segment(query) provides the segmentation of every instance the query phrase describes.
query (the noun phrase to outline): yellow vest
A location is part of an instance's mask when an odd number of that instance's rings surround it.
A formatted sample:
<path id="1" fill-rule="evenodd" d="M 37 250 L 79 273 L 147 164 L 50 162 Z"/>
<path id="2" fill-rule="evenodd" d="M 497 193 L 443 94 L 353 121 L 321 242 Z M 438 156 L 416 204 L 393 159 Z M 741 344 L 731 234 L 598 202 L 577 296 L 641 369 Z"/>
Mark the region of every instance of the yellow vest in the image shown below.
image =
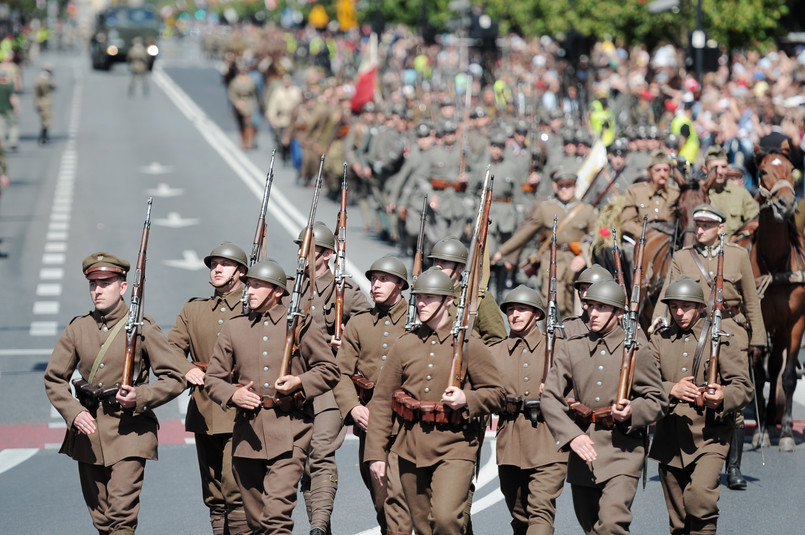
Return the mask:
<path id="1" fill-rule="evenodd" d="M 679 151 L 679 155 L 683 156 L 690 164 L 695 164 L 697 158 L 700 145 L 697 133 L 694 125 L 691 119 L 684 115 L 678 115 L 672 120 L 671 127 L 671 133 L 679 135 L 683 126 L 687 125 L 690 131 L 690 135 L 686 139 L 684 144 Z"/>

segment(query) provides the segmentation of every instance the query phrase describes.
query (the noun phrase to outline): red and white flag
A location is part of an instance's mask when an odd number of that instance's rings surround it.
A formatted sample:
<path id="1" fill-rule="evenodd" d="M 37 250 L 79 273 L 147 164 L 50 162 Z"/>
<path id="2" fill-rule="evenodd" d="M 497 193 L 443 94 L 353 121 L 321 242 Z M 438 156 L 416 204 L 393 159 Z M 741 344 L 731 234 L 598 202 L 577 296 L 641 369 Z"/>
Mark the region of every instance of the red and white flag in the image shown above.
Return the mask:
<path id="1" fill-rule="evenodd" d="M 365 103 L 373 101 L 378 79 L 378 39 L 377 34 L 373 32 L 370 36 L 369 41 L 366 46 L 363 57 L 359 66 L 357 78 L 355 85 L 355 92 L 351 101 L 351 108 L 354 113 L 358 113 Z"/>

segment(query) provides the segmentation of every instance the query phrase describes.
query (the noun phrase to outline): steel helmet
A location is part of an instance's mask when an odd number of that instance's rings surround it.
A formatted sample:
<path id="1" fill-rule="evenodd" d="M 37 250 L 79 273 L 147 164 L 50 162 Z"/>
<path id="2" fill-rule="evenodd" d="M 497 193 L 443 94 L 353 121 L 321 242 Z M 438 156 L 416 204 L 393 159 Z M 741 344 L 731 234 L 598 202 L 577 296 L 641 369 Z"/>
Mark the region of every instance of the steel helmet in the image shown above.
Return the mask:
<path id="1" fill-rule="evenodd" d="M 264 260 L 255 264 L 249 268 L 246 275 L 245 279 L 254 279 L 259 280 L 273 284 L 283 289 L 285 296 L 289 293 L 286 286 L 287 278 L 286 274 L 282 267 L 273 260 Z"/>
<path id="2" fill-rule="evenodd" d="M 205 264 L 209 269 L 211 266 L 211 261 L 213 257 L 218 257 L 228 259 L 236 262 L 244 267 L 248 267 L 247 255 L 241 248 L 234 244 L 229 242 L 224 242 L 212 250 L 204 259 Z"/>
<path id="3" fill-rule="evenodd" d="M 315 246 L 323 247 L 324 249 L 335 250 L 335 237 L 333 232 L 322 222 L 316 221 L 313 226 L 313 231 Z M 304 237 L 305 231 L 304 227 L 299 234 L 298 238 L 293 242 L 300 245 Z"/>
<path id="4" fill-rule="evenodd" d="M 409 287 L 407 270 L 402 261 L 395 257 L 391 256 L 385 256 L 375 261 L 365 273 L 366 278 L 371 280 L 372 272 L 380 272 L 392 275 L 402 280 L 403 284 L 402 289 L 404 290 Z"/>
<path id="5" fill-rule="evenodd" d="M 452 279 L 438 268 L 430 268 L 419 276 L 414 284 L 412 291 L 413 294 L 428 294 L 448 296 L 454 297 L 454 285 Z"/>
<path id="6" fill-rule="evenodd" d="M 615 307 L 620 309 L 625 310 L 626 306 L 624 291 L 620 285 L 613 280 L 605 280 L 592 284 L 589 288 L 586 296 L 584 300 L 597 302 Z"/>
<path id="7" fill-rule="evenodd" d="M 686 276 L 681 276 L 667 286 L 665 295 L 661 301 L 667 303 L 672 300 L 687 301 L 702 304 L 706 304 L 701 286 L 695 281 Z"/>
<path id="8" fill-rule="evenodd" d="M 532 307 L 539 311 L 537 318 L 539 320 L 545 317 L 546 311 L 538 292 L 524 285 L 519 285 L 508 293 L 500 304 L 500 308 L 505 314 L 507 305 L 514 304 L 520 304 Z"/>
<path id="9" fill-rule="evenodd" d="M 580 273 L 578 278 L 574 283 L 574 287 L 577 291 L 581 284 L 594 284 L 594 283 L 606 280 L 614 280 L 613 275 L 603 267 L 598 264 L 594 264 Z"/>
<path id="10" fill-rule="evenodd" d="M 457 239 L 450 236 L 439 241 L 433 246 L 428 258 L 433 259 L 437 259 L 450 261 L 466 265 L 468 257 L 468 249 Z"/>

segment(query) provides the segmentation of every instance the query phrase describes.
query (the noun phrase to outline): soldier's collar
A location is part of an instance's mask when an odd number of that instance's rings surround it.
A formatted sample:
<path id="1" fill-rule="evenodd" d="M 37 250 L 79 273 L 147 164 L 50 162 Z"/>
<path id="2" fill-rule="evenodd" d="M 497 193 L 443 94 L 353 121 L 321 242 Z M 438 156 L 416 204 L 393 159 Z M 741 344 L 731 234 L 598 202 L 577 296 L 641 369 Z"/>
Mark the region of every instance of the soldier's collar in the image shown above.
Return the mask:
<path id="1" fill-rule="evenodd" d="M 210 301 L 212 310 L 218 307 L 219 300 L 224 302 L 230 310 L 233 310 L 242 303 L 243 291 L 243 285 L 239 282 L 233 290 L 227 293 L 223 294 L 216 293 Z"/>
<path id="2" fill-rule="evenodd" d="M 128 308 L 124 300 L 121 298 L 117 305 L 110 311 L 106 314 L 103 314 L 95 308 L 91 313 L 92 317 L 94 318 L 98 329 L 102 330 L 105 326 L 107 330 L 110 329 L 121 319 L 128 313 Z"/>
<path id="3" fill-rule="evenodd" d="M 700 244 L 697 244 L 693 247 L 705 258 L 715 258 L 718 256 L 720 249 L 720 244 L 709 246 L 704 245 Z"/>
<path id="4" fill-rule="evenodd" d="M 523 337 L 511 334 L 507 340 L 507 346 L 510 354 L 512 354 L 518 343 L 521 342 L 525 344 L 529 351 L 533 353 L 540 345 L 545 338 L 536 326 L 527 336 Z"/>
<path id="5" fill-rule="evenodd" d="M 261 312 L 252 312 L 250 317 L 252 325 L 266 318 L 272 322 L 275 325 L 286 318 L 287 314 L 287 308 L 280 301 L 267 311 Z"/>
<path id="6" fill-rule="evenodd" d="M 591 329 L 588 333 L 589 346 L 592 353 L 599 344 L 602 343 L 610 354 L 615 352 L 619 345 L 623 342 L 624 334 L 622 327 L 618 324 L 606 334 L 602 334 L 594 332 Z"/>

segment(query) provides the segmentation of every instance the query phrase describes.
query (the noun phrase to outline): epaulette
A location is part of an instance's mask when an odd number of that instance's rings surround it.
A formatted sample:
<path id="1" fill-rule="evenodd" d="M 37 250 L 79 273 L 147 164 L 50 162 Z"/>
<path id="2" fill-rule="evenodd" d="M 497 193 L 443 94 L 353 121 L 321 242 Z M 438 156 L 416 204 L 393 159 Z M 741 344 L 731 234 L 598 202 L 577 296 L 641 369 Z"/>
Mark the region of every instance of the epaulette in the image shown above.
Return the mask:
<path id="1" fill-rule="evenodd" d="M 188 303 L 196 301 L 208 301 L 213 298 L 209 297 L 192 297 L 186 302 Z"/>
<path id="2" fill-rule="evenodd" d="M 69 325 L 76 321 L 76 320 L 89 316 L 93 313 L 89 312 L 88 313 L 81 315 L 76 316 L 72 318 L 68 324 Z"/>

